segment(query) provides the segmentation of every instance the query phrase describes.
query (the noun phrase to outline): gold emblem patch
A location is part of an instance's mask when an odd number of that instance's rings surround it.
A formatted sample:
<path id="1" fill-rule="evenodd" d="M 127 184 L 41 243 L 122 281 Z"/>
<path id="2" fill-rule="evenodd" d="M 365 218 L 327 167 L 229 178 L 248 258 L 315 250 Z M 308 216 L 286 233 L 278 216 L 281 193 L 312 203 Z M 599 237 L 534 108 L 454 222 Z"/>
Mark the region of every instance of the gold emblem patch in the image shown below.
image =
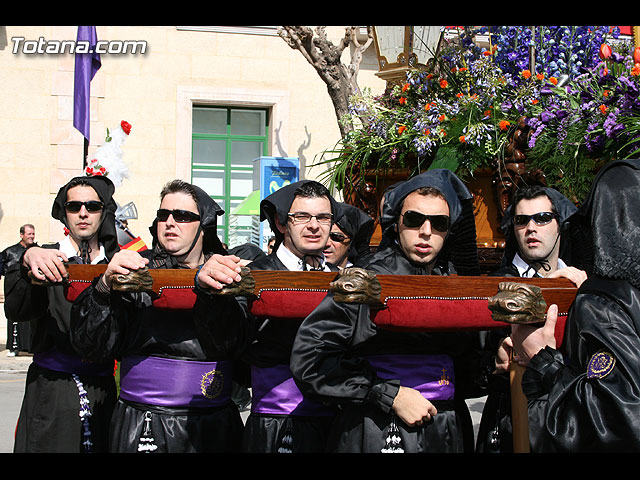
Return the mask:
<path id="1" fill-rule="evenodd" d="M 214 369 L 210 371 L 203 375 L 201 382 L 201 390 L 203 395 L 207 398 L 212 399 L 218 397 L 222 391 L 224 382 L 224 376 L 222 372 Z"/>
<path id="2" fill-rule="evenodd" d="M 590 360 L 587 369 L 587 378 L 592 378 L 601 379 L 613 371 L 616 361 L 611 353 L 604 351 L 600 351 L 593 355 Z"/>

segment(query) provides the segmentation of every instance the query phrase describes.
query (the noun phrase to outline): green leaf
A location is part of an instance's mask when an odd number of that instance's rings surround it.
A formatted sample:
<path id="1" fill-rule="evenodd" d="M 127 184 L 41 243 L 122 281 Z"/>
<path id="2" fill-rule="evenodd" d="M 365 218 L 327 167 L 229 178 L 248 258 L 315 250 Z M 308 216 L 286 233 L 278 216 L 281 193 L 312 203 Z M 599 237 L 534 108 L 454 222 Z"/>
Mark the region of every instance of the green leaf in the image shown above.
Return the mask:
<path id="1" fill-rule="evenodd" d="M 429 170 L 440 168 L 448 169 L 455 172 L 460 165 L 460 161 L 458 153 L 456 148 L 447 146 L 440 146 L 437 151 L 433 160 L 429 168 Z"/>

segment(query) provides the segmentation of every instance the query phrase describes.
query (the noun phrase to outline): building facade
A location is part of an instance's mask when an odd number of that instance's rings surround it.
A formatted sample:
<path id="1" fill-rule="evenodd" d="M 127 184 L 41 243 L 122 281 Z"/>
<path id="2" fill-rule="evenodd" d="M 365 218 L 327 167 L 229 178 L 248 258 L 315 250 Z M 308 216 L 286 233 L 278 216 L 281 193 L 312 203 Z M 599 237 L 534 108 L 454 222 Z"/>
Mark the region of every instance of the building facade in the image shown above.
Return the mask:
<path id="1" fill-rule="evenodd" d="M 300 52 L 291 49 L 278 35 L 275 27 L 104 26 L 96 26 L 97 37 L 109 52 L 101 55 L 101 66 L 91 83 L 91 112 L 89 156 L 105 141 L 106 132 L 125 120 L 133 126 L 121 151 L 130 174 L 116 190 L 115 199 L 121 206 L 134 202 L 139 218 L 129 221 L 129 229 L 150 245 L 151 237 L 148 230 L 158 206 L 160 189 L 167 181 L 177 178 L 199 184 L 230 213 L 253 191 L 252 160 L 262 156 L 298 158 L 301 178 L 317 178 L 321 172 L 311 166 L 324 150 L 332 148 L 340 138 L 336 115 L 324 82 Z M 64 42 L 76 40 L 77 26 L 0 26 L 0 73 L 2 77 L 0 131 L 0 245 L 7 246 L 17 241 L 19 227 L 25 223 L 35 224 L 37 243 L 57 242 L 64 236 L 62 225 L 51 218 L 51 206 L 58 189 L 72 177 L 83 174 L 84 150 L 82 135 L 73 126 L 74 55 L 64 48 Z M 386 83 L 375 75 L 378 69 L 374 45 L 365 52 L 358 78 L 360 85 L 381 93 Z M 246 221 L 224 222 L 219 235 L 226 241 L 241 243 L 248 238 Z M 344 26 L 327 27 L 328 36 L 337 43 L 344 34 Z M 350 52 L 345 50 L 343 61 L 348 64 Z"/>

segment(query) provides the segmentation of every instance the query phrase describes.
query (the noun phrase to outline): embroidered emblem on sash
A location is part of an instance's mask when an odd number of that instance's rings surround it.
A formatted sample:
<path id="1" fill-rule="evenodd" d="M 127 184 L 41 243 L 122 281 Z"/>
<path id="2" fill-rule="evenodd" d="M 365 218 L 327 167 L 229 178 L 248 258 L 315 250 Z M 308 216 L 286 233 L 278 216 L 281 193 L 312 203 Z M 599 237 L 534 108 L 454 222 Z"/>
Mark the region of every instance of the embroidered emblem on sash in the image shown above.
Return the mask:
<path id="1" fill-rule="evenodd" d="M 445 386 L 450 384 L 449 377 L 450 376 L 446 375 L 446 368 L 443 367 L 442 370 L 442 375 L 438 383 L 441 386 Z"/>
<path id="2" fill-rule="evenodd" d="M 611 353 L 604 351 L 600 351 L 593 355 L 590 360 L 587 369 L 587 378 L 592 378 L 601 379 L 613 371 L 616 361 Z"/>
<path id="3" fill-rule="evenodd" d="M 224 380 L 224 376 L 222 372 L 217 370 L 212 370 L 203 375 L 201 382 L 201 390 L 203 395 L 207 398 L 212 399 L 218 397 L 222 391 L 223 387 Z"/>

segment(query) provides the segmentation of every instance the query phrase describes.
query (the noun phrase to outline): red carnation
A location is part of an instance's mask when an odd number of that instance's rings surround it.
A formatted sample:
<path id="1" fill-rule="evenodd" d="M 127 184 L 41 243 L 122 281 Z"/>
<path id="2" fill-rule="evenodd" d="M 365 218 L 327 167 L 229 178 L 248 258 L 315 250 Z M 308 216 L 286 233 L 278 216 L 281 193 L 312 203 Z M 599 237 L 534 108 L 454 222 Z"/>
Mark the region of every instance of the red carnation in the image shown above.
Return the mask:
<path id="1" fill-rule="evenodd" d="M 123 120 L 122 122 L 121 120 L 121 127 L 125 134 L 129 135 L 131 129 L 131 125 L 127 122 Z"/>

